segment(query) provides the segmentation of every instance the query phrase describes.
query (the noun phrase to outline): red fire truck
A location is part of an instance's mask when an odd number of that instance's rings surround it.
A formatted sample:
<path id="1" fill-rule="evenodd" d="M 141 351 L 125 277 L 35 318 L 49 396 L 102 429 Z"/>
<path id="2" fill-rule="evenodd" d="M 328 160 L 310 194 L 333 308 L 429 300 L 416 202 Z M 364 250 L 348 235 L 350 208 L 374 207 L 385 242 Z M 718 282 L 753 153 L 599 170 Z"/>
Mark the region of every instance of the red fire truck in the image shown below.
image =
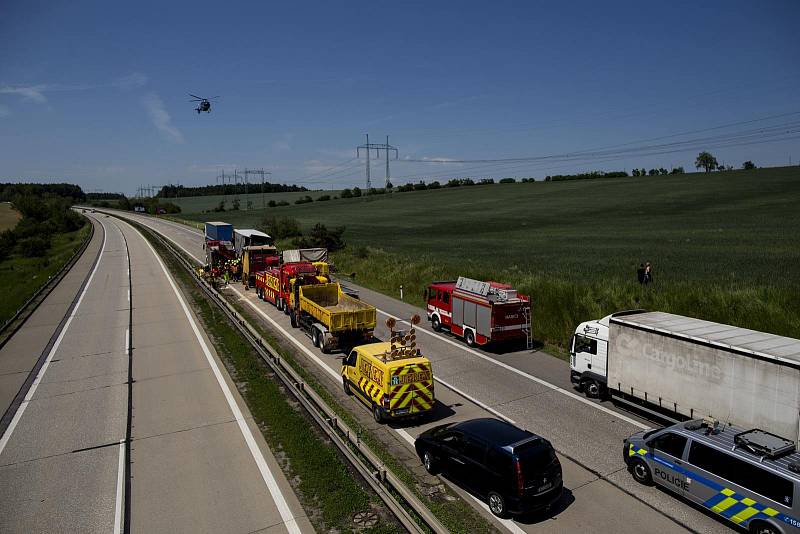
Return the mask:
<path id="1" fill-rule="evenodd" d="M 530 298 L 524 295 L 520 295 L 509 285 L 490 281 L 484 282 L 462 277 L 455 281 L 441 281 L 430 284 L 426 291 L 427 315 L 435 332 L 447 327 L 454 335 L 462 337 L 469 346 L 484 345 L 494 341 L 524 340 L 528 348 L 532 348 Z"/>
<path id="2" fill-rule="evenodd" d="M 327 277 L 319 275 L 318 268 L 311 261 L 288 262 L 279 266 L 260 271 L 255 274 L 255 286 L 258 297 L 275 305 L 278 309 L 288 313 L 292 294 L 295 288 L 302 285 L 326 283 L 329 281 Z"/>

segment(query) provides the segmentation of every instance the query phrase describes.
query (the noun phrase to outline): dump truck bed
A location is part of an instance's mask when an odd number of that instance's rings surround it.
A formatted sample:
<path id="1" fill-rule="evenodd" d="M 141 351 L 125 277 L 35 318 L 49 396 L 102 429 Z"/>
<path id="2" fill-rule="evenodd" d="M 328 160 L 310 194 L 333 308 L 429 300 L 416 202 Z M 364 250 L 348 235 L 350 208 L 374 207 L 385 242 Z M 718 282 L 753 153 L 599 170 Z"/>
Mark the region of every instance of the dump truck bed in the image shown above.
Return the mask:
<path id="1" fill-rule="evenodd" d="M 299 291 L 300 310 L 310 315 L 327 327 L 331 333 L 355 330 L 374 330 L 376 323 L 376 309 L 372 306 L 343 293 L 338 283 L 323 284 L 300 286 Z"/>

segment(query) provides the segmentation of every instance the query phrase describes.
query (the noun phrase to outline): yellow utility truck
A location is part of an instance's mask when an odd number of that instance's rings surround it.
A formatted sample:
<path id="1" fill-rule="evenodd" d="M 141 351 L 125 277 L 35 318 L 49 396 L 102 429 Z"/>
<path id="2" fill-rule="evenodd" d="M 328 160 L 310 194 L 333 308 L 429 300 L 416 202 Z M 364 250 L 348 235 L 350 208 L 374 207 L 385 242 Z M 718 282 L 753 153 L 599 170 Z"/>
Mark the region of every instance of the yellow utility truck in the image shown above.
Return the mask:
<path id="1" fill-rule="evenodd" d="M 344 390 L 347 395 L 354 395 L 370 409 L 376 422 L 381 423 L 387 420 L 400 419 L 423 416 L 431 412 L 435 404 L 433 371 L 430 361 L 416 348 L 414 327 L 419 321 L 419 316 L 414 315 L 411 328 L 407 331 L 394 331 L 395 321 L 391 318 L 386 322 L 392 332 L 391 341 L 367 344 L 355 347 L 343 361 L 341 372 Z"/>
<path id="2" fill-rule="evenodd" d="M 310 336 L 314 345 L 326 353 L 338 347 L 346 351 L 352 346 L 372 340 L 376 321 L 376 308 L 344 293 L 340 285 L 335 282 L 309 285 L 297 285 L 292 292 L 289 303 L 289 313 L 292 327 L 303 328 Z"/>

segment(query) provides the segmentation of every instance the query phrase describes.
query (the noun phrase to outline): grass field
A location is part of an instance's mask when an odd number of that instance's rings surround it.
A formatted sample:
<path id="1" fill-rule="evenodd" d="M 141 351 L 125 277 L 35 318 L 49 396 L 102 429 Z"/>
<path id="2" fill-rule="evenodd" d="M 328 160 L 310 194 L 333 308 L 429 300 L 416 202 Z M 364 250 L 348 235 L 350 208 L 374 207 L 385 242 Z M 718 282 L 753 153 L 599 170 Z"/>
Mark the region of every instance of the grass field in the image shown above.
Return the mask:
<path id="1" fill-rule="evenodd" d="M 184 213 L 196 213 L 205 211 L 209 211 L 216 207 L 221 200 L 226 200 L 226 209 L 230 210 L 235 197 L 232 195 L 214 195 L 210 196 L 177 198 L 166 198 L 164 201 L 172 202 L 179 206 Z M 280 201 L 285 201 L 293 204 L 294 201 L 307 195 L 315 199 L 323 195 L 338 196 L 341 190 L 326 190 L 324 191 L 294 192 L 264 193 L 263 197 L 263 203 L 266 204 L 271 200 Z M 262 195 L 259 193 L 251 194 L 245 195 L 240 195 L 240 210 L 245 211 L 247 207 L 247 202 L 250 201 L 254 209 L 260 209 L 262 206 Z M 253 188 L 257 190 L 258 186 L 254 184 Z"/>
<path id="2" fill-rule="evenodd" d="M 218 217 L 239 227 L 256 226 L 264 213 L 296 217 L 306 228 L 317 222 L 346 226 L 347 249 L 334 255 L 340 272 L 356 272 L 356 281 L 394 295 L 402 283 L 410 300 L 420 304 L 422 290 L 428 281 L 462 275 L 511 282 L 534 299 L 534 331 L 540 340 L 563 347 L 576 323 L 626 308 L 641 307 L 674 312 L 800 338 L 800 219 L 797 215 L 797 203 L 800 198 L 800 167 L 789 167 L 704 174 L 478 186 L 407 193 L 222 214 Z M 655 285 L 643 288 L 636 282 L 635 269 L 643 261 L 653 261 Z M 199 221 L 207 219 L 205 214 L 185 212 L 181 216 Z"/>
<path id="3" fill-rule="evenodd" d="M 4 295 L 0 302 L 0 325 L 4 324 L 42 285 L 66 263 L 75 251 L 80 247 L 90 230 L 91 225 L 87 224 L 82 228 L 74 232 L 55 235 L 52 240 L 52 245 L 43 258 L 27 258 L 17 255 L 13 255 L 6 260 L 0 263 L 0 295 Z"/>
<path id="4" fill-rule="evenodd" d="M 14 228 L 21 218 L 21 214 L 15 210 L 13 208 L 9 202 L 0 202 L 0 232 Z"/>

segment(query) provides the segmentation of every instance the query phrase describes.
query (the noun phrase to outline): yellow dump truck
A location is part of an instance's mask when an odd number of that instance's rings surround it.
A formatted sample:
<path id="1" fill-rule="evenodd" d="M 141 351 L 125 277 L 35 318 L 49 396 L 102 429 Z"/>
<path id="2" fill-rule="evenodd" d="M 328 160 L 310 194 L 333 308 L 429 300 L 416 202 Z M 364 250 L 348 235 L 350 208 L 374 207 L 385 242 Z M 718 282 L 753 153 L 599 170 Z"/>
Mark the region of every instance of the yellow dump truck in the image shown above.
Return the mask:
<path id="1" fill-rule="evenodd" d="M 344 293 L 338 282 L 298 286 L 291 296 L 289 313 L 292 326 L 296 328 L 303 328 L 310 336 L 314 345 L 326 353 L 336 348 L 347 350 L 352 346 L 372 340 L 373 332 L 376 325 L 376 308 Z"/>
<path id="2" fill-rule="evenodd" d="M 431 362 L 415 347 L 415 336 L 413 328 L 406 332 L 395 332 L 393 321 L 391 325 L 392 332 L 391 341 L 367 344 L 355 347 L 343 361 L 341 369 L 344 392 L 349 395 L 354 394 L 362 402 L 369 407 L 376 421 L 380 423 L 388 419 L 419 417 L 429 414 L 434 409 L 434 380 Z"/>

